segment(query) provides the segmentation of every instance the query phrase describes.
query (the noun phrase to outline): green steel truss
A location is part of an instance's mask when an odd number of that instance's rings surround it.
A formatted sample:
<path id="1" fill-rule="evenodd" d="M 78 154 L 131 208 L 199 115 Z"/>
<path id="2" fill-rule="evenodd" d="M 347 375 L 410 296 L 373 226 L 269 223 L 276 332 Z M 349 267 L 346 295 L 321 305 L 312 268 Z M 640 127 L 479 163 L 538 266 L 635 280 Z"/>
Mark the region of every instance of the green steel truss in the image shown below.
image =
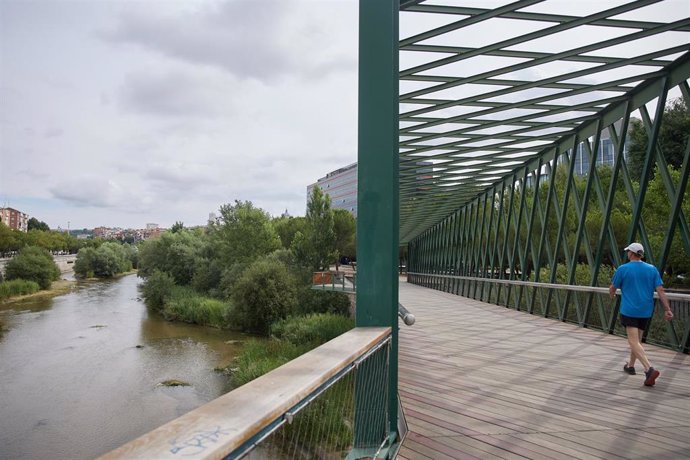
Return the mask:
<path id="1" fill-rule="evenodd" d="M 462 1 L 401 1 L 400 28 L 404 34 L 407 26 L 415 31 L 400 40 L 400 179 L 400 244 L 408 244 L 410 281 L 615 333 L 617 305 L 595 288 L 591 292 L 551 289 L 528 284 L 491 282 L 486 279 L 588 286 L 608 286 L 613 268 L 624 262 L 622 248 L 631 241 L 638 240 L 647 248 L 646 259 L 669 277 L 690 258 L 690 191 L 687 186 L 690 169 L 690 145 L 687 134 L 680 164 L 668 169 L 663 149 L 664 108 L 670 103 L 690 103 L 690 21 L 687 3 L 646 1 L 626 2 L 594 12 L 592 3 L 519 1 L 491 9 L 458 6 Z M 655 317 L 648 339 L 686 352 L 690 344 L 690 317 L 667 323 Z M 637 155 L 634 169 L 630 150 L 633 125 L 645 128 L 647 149 Z M 431 25 L 419 32 L 420 24 Z"/>

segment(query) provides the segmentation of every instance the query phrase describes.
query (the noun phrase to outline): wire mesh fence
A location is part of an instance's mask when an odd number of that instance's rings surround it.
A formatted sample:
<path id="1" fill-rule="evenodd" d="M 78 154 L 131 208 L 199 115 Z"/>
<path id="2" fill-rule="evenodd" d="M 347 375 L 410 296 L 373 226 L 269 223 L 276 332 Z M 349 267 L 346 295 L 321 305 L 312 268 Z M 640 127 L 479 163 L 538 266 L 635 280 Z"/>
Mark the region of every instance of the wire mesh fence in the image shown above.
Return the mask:
<path id="1" fill-rule="evenodd" d="M 581 286 L 559 285 L 509 280 L 485 279 L 448 275 L 413 273 L 408 275 L 408 282 L 439 290 L 538 315 L 625 337 L 625 328 L 621 326 L 618 319 L 617 298 L 611 299 L 606 288 Z M 690 303 L 686 295 L 668 292 L 670 306 L 675 316 L 669 323 L 665 320 L 662 308 L 655 308 L 649 327 L 645 334 L 645 340 L 649 343 L 686 352 L 688 337 L 690 328 L 688 314 Z"/>
<path id="2" fill-rule="evenodd" d="M 388 338 L 332 378 L 320 388 L 289 411 L 259 439 L 244 450 L 229 457 L 254 460 L 273 459 L 344 459 L 354 450 L 373 453 L 386 441 L 388 386 L 388 371 L 390 351 L 390 338 Z"/>

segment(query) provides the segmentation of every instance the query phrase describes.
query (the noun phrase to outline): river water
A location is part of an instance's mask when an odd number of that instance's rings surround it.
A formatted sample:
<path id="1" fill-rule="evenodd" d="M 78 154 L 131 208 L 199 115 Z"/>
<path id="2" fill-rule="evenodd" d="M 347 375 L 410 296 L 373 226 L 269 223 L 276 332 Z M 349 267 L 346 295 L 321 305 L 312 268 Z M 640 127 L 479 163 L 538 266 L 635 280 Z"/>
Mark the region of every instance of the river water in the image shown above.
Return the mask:
<path id="1" fill-rule="evenodd" d="M 0 306 L 0 317 L 8 330 L 0 336 L 0 459 L 83 459 L 94 458 L 175 418 L 229 391 L 228 379 L 214 371 L 214 367 L 228 365 L 247 337 L 236 333 L 180 323 L 167 322 L 157 315 L 148 312 L 137 291 L 138 278 L 133 274 L 115 280 L 80 283 L 74 292 L 53 299 L 33 300 Z M 177 379 L 190 383 L 188 387 L 165 387 L 158 384 L 169 379 Z"/>

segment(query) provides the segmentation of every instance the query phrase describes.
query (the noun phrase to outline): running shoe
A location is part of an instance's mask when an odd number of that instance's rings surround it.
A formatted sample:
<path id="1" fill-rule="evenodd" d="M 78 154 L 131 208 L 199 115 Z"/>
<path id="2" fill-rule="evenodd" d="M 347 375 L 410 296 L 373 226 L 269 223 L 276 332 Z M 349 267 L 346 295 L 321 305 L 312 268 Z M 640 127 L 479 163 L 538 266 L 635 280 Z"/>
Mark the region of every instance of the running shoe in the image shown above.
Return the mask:
<path id="1" fill-rule="evenodd" d="M 628 366 L 628 365 L 627 361 L 624 365 L 623 369 L 624 371 L 625 372 L 631 375 L 636 375 L 636 372 L 634 366 Z"/>
<path id="2" fill-rule="evenodd" d="M 660 373 L 660 372 L 652 367 L 650 367 L 648 371 L 645 372 L 646 380 L 645 378 L 644 385 L 647 386 L 654 386 L 655 382 L 655 380 L 659 377 Z"/>

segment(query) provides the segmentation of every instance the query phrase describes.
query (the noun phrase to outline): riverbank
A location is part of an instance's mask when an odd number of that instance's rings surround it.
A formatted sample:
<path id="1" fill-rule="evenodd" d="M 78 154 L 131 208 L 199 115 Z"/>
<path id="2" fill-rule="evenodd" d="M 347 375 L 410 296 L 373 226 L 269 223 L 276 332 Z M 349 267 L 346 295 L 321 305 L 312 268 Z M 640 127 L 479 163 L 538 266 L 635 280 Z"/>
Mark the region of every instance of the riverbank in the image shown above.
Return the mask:
<path id="1" fill-rule="evenodd" d="M 139 270 L 135 269 L 125 272 L 116 274 L 111 277 L 107 278 L 89 277 L 91 278 L 79 278 L 80 281 L 101 281 L 118 279 L 128 275 L 137 274 Z"/>
<path id="2" fill-rule="evenodd" d="M 0 305 L 4 305 L 19 301 L 22 301 L 28 299 L 32 299 L 51 298 L 70 293 L 75 287 L 78 281 L 74 280 L 66 280 L 53 281 L 49 289 L 35 292 L 35 293 L 11 297 L 6 299 L 0 300 Z"/>
<path id="3" fill-rule="evenodd" d="M 52 282 L 51 286 L 48 290 L 43 290 L 30 294 L 15 296 L 6 299 L 0 300 L 0 305 L 5 305 L 29 299 L 44 299 L 51 298 L 67 294 L 73 291 L 77 286 L 78 281 L 94 282 L 99 281 L 118 279 L 129 275 L 136 274 L 138 270 L 134 269 L 133 270 L 115 275 L 110 278 L 90 278 L 78 280 L 72 279 L 71 280 L 65 279 Z"/>

